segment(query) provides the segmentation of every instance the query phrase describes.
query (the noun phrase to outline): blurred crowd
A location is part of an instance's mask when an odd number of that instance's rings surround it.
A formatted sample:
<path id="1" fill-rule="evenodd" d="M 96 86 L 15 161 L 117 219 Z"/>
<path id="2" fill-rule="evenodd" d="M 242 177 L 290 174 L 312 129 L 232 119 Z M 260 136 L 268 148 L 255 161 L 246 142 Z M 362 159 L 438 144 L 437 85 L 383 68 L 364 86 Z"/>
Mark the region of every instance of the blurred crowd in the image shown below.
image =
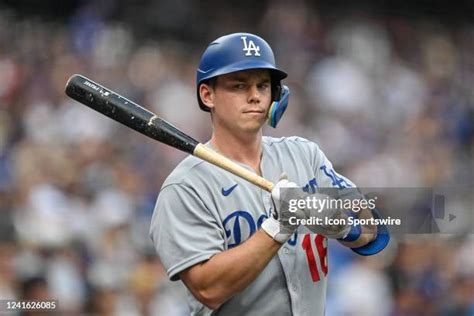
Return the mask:
<path id="1" fill-rule="evenodd" d="M 200 55 L 211 40 L 229 32 L 248 31 L 262 35 L 273 46 L 279 66 L 290 74 L 285 83 L 291 90 L 290 106 L 278 129 L 265 131 L 267 135 L 280 136 L 298 135 L 317 142 L 340 172 L 362 187 L 391 187 L 474 186 L 474 23 L 443 24 L 433 19 L 358 14 L 326 17 L 303 1 L 290 2 L 276 1 L 262 9 L 259 20 L 250 28 L 241 26 L 237 17 L 216 19 L 212 29 L 194 31 L 200 38 L 173 37 L 149 34 L 138 26 L 100 14 L 90 5 L 79 6 L 66 18 L 55 20 L 21 15 L 11 8 L 0 9 L 0 298 L 57 299 L 63 315 L 188 315 L 184 289 L 178 282 L 169 282 L 147 234 L 157 194 L 166 176 L 185 155 L 176 150 L 157 143 L 114 122 L 66 97 L 63 88 L 70 75 L 80 73 L 146 106 L 200 141 L 207 141 L 211 134 L 209 116 L 198 109 L 195 97 L 195 71 Z M 474 315 L 474 237 L 469 233 L 454 235 L 413 235 L 395 239 L 384 253 L 371 258 L 360 258 L 335 243 L 331 243 L 327 315 L 368 316 L 445 316 Z M 177 22 L 167 17 L 162 28 Z M 176 1 L 182 13 L 186 1 Z"/>

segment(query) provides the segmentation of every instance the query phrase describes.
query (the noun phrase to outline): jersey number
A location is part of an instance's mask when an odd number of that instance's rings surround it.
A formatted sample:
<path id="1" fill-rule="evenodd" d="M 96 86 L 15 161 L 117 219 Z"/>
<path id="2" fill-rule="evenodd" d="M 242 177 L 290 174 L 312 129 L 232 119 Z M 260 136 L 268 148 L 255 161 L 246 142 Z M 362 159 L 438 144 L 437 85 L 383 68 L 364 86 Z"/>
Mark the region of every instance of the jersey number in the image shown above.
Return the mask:
<path id="1" fill-rule="evenodd" d="M 316 261 L 311 242 L 311 234 L 306 234 L 302 242 L 302 246 L 306 253 L 309 268 L 310 272 L 313 282 L 317 282 L 321 279 L 317 268 Z M 321 235 L 317 234 L 314 239 L 314 244 L 315 244 L 319 259 L 322 272 L 326 276 L 328 272 L 327 257 L 327 245 L 325 248 L 324 243 L 325 237 Z"/>

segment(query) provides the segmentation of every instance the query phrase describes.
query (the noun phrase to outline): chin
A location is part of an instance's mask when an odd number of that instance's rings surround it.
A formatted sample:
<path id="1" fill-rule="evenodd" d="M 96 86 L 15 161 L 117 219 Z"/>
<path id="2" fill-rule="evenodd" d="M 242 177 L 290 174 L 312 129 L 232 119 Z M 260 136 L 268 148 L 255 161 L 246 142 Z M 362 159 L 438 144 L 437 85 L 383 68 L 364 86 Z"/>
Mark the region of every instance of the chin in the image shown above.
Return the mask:
<path id="1" fill-rule="evenodd" d="M 250 133 L 254 133 L 259 132 L 262 128 L 264 124 L 264 122 L 254 122 L 246 124 L 241 128 L 242 131 Z"/>

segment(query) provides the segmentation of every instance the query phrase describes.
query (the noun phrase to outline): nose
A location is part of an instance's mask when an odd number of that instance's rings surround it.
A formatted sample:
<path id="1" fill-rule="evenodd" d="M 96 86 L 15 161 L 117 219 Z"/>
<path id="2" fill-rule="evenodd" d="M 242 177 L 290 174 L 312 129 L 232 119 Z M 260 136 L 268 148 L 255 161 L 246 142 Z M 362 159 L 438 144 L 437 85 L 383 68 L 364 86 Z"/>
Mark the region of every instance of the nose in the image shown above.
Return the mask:
<path id="1" fill-rule="evenodd" d="M 249 91 L 249 97 L 248 102 L 251 103 L 260 103 L 261 95 L 259 90 L 256 84 L 254 84 L 250 86 Z"/>

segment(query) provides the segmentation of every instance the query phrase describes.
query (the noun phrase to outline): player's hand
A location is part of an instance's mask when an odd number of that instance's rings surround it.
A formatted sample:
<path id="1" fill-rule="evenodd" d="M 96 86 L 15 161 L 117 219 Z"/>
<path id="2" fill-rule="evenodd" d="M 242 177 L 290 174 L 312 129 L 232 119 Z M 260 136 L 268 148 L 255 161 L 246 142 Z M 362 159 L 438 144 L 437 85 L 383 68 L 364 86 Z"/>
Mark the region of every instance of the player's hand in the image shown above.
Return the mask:
<path id="1" fill-rule="evenodd" d="M 291 225 L 288 220 L 289 219 L 288 204 L 288 198 L 281 195 L 286 195 L 285 189 L 294 188 L 299 188 L 295 183 L 288 181 L 287 176 L 284 172 L 280 177 L 279 181 L 276 183 L 271 193 L 273 205 L 272 211 L 269 218 L 262 223 L 262 229 L 275 240 L 281 243 L 285 243 L 291 236 L 299 225 Z M 291 215 L 304 218 L 305 214 L 299 210 Z"/>
<path id="2" fill-rule="evenodd" d="M 289 220 L 292 217 L 298 219 L 311 220 L 320 224 L 304 225 L 310 230 L 315 233 L 334 239 L 342 239 L 347 238 L 350 233 L 349 240 L 357 237 L 360 233 L 360 227 L 353 227 L 348 224 L 348 213 L 341 209 L 326 207 L 324 209 L 304 208 L 300 208 L 293 212 L 289 212 L 290 199 L 306 199 L 307 197 L 316 198 L 322 200 L 332 200 L 330 196 L 320 193 L 310 194 L 303 192 L 301 188 L 296 184 L 288 180 L 284 173 L 271 192 L 273 204 L 273 208 L 271 217 L 262 223 L 262 228 L 274 239 L 282 243 L 286 242 L 300 225 L 291 224 Z M 330 224 L 338 221 L 334 220 L 339 220 L 340 224 Z"/>
<path id="3" fill-rule="evenodd" d="M 316 209 L 312 208 L 303 210 L 306 219 L 310 219 L 314 221 L 319 219 L 320 224 L 310 224 L 304 225 L 314 233 L 326 236 L 327 238 L 338 239 L 345 238 L 349 234 L 351 227 L 348 223 L 348 212 L 340 209 L 327 206 L 322 209 Z M 315 198 L 321 200 L 333 200 L 333 198 L 325 194 L 316 193 L 311 195 L 311 198 Z M 332 224 L 334 223 L 341 223 L 339 224 Z"/>

